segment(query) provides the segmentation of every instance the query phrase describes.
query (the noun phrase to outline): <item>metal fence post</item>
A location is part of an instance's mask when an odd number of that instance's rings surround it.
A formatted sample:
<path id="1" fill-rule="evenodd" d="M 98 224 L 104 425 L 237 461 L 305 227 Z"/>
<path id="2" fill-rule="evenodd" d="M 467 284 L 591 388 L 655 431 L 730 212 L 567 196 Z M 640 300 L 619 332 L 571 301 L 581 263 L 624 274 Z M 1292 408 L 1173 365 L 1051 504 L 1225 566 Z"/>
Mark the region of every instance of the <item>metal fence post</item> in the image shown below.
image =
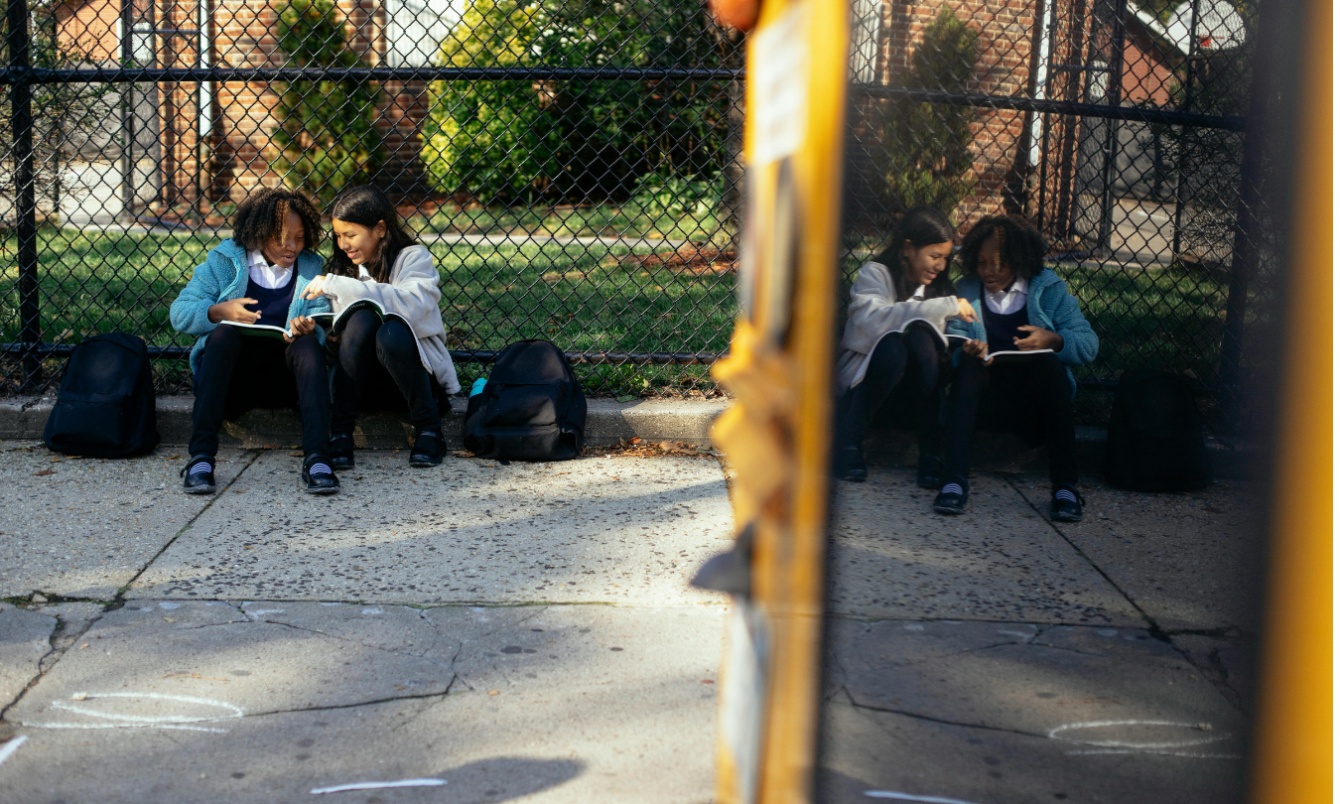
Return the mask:
<path id="1" fill-rule="evenodd" d="M 32 102 L 30 79 L 30 49 L 29 14 L 26 0 L 9 0 L 7 12 L 7 43 L 9 58 L 11 105 L 11 124 L 14 140 L 13 144 L 16 232 L 19 280 L 18 284 L 22 373 L 21 390 L 29 391 L 39 390 L 42 382 L 42 369 L 37 350 L 41 341 L 39 298 Z"/>

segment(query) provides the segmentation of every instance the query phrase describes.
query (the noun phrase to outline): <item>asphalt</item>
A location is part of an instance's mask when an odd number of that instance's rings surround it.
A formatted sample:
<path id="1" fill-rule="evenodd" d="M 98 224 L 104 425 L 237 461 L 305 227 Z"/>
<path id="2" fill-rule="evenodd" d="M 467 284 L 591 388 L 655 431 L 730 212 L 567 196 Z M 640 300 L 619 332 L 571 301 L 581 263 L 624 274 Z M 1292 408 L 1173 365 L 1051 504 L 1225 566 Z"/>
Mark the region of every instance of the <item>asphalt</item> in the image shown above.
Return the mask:
<path id="1" fill-rule="evenodd" d="M 714 458 L 618 455 L 545 465 L 505 464 L 452 455 L 438 469 L 410 470 L 404 450 L 360 450 L 339 496 L 303 495 L 290 450 L 229 448 L 220 457 L 221 492 L 199 498 L 179 493 L 179 447 L 124 461 L 62 459 L 31 441 L 0 446 L 0 725 L 2 802 L 298 802 L 331 785 L 427 779 L 434 785 L 331 793 L 338 802 L 709 802 L 713 799 L 718 674 L 727 600 L 686 585 L 701 562 L 732 544 L 727 475 Z M 930 796 L 976 804 L 1034 801 L 1230 802 L 1241 766 L 1252 617 L 1241 590 L 1252 583 L 1252 496 L 1242 483 L 1220 483 L 1195 494 L 1133 495 L 1085 484 L 1086 521 L 1056 526 L 1044 519 L 1047 484 L 1034 475 L 981 473 L 965 517 L 935 516 L 908 470 L 874 467 L 866 485 L 841 485 L 835 504 L 818 801 Z"/>

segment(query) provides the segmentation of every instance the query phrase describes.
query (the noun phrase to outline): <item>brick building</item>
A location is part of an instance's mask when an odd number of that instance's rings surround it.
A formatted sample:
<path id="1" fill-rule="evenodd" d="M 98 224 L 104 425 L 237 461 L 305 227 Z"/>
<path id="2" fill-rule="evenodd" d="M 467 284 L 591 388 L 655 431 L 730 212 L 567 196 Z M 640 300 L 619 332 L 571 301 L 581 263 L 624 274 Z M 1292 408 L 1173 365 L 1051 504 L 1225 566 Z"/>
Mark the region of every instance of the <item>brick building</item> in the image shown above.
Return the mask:
<path id="1" fill-rule="evenodd" d="M 119 142 L 132 142 L 130 161 L 141 167 L 126 179 L 139 202 L 156 213 L 178 213 L 229 198 L 236 200 L 258 185 L 277 186 L 285 178 L 273 168 L 278 153 L 271 137 L 281 122 L 274 113 L 279 100 L 274 87 L 263 82 L 199 82 L 154 85 L 138 84 L 125 91 L 120 115 L 111 115 L 93 156 L 121 158 Z M 60 42 L 87 62 L 114 65 L 128 52 L 134 65 L 156 68 L 217 66 L 277 68 L 288 61 L 278 43 L 280 0 L 66 0 L 57 10 Z M 366 66 L 428 66 L 459 12 L 449 0 L 338 0 L 336 6 L 349 47 Z M 417 189 L 420 173 L 418 131 L 427 113 L 425 84 L 388 82 L 382 86 L 375 118 L 386 158 L 382 181 L 405 190 Z"/>

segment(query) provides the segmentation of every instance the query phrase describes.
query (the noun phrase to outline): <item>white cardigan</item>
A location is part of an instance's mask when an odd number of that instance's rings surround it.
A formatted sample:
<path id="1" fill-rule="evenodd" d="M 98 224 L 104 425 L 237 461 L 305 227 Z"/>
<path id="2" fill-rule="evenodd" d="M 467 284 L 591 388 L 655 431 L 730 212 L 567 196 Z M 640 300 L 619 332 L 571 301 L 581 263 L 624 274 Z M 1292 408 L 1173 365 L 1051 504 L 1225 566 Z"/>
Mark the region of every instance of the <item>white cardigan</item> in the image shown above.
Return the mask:
<path id="1" fill-rule="evenodd" d="M 387 312 L 403 318 L 410 326 L 417 340 L 421 363 L 437 380 L 448 394 L 458 393 L 460 387 L 447 344 L 439 304 L 441 293 L 439 287 L 440 279 L 430 251 L 425 247 L 417 244 L 405 248 L 397 257 L 387 283 L 328 274 L 325 283 L 325 294 L 330 297 L 337 316 L 347 307 L 359 301 L 370 300 L 377 302 Z"/>
<path id="2" fill-rule="evenodd" d="M 897 301 L 892 279 L 887 268 L 880 263 L 867 262 L 860 269 L 853 286 L 837 362 L 837 380 L 836 389 L 839 394 L 863 381 L 874 349 L 885 335 L 900 331 L 913 320 L 924 319 L 941 333 L 945 331 L 948 319 L 958 314 L 958 302 L 955 296 Z"/>

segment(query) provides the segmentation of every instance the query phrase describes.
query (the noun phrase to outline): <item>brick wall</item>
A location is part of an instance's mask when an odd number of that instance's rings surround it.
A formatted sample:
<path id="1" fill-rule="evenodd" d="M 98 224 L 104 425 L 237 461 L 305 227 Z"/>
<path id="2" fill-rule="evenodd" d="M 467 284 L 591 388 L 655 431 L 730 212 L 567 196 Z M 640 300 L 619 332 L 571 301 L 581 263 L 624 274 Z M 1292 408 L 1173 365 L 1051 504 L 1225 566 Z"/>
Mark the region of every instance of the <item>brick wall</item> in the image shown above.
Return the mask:
<path id="1" fill-rule="evenodd" d="M 888 0 L 883 7 L 882 33 L 877 74 L 879 83 L 902 85 L 911 67 L 914 55 L 922 45 L 925 30 L 946 7 L 977 34 L 978 55 L 968 92 L 1026 97 L 1029 85 L 1029 69 L 1034 21 L 1034 3 L 1023 0 L 966 0 L 950 2 Z M 965 226 L 980 216 L 1002 212 L 1010 182 L 1020 180 L 1013 176 L 1018 145 L 1025 128 L 1025 114 L 1004 110 L 976 110 L 971 123 L 973 164 L 970 173 L 974 190 L 954 210 L 953 217 Z"/>

